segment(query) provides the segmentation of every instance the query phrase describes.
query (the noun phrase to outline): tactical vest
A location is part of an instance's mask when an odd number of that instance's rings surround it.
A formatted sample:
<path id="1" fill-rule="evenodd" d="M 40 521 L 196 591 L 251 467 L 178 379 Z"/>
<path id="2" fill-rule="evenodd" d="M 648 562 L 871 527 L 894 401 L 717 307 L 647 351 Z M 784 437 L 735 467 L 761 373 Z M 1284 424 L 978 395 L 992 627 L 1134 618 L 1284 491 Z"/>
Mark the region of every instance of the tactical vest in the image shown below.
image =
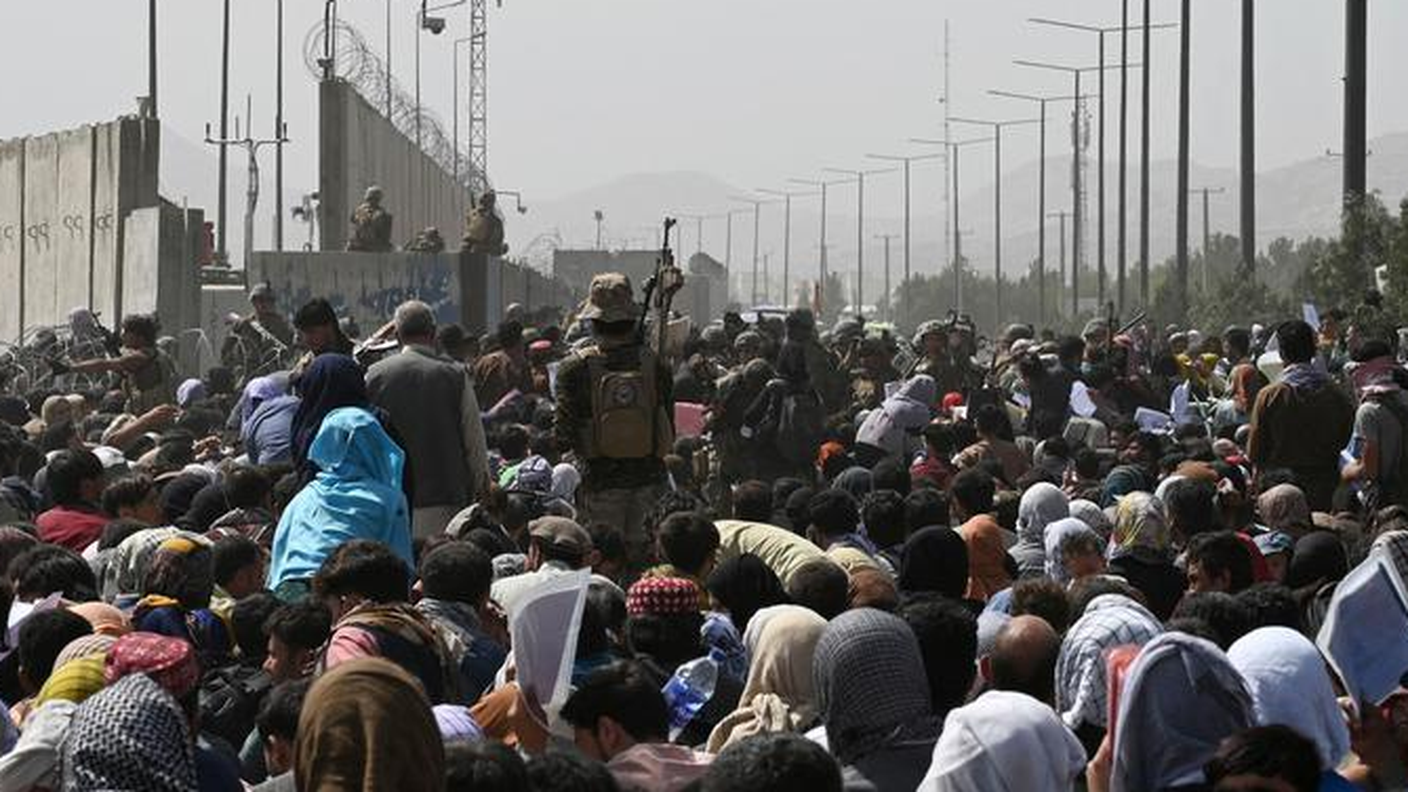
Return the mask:
<path id="1" fill-rule="evenodd" d="M 673 447 L 671 424 L 660 401 L 655 375 L 656 358 L 650 350 L 641 348 L 639 366 L 625 371 L 615 371 L 607 369 L 605 356 L 599 349 L 591 348 L 581 353 L 587 365 L 592 414 L 583 432 L 581 447 L 586 458 L 636 459 L 667 455 Z"/>

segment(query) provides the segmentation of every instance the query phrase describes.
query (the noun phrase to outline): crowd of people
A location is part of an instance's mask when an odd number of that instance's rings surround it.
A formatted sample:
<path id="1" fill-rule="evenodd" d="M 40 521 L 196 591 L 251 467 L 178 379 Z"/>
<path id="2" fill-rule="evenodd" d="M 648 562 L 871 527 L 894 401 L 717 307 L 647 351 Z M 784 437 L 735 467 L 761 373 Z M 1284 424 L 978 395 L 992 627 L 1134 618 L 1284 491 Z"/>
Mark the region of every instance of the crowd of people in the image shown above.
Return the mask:
<path id="1" fill-rule="evenodd" d="M 518 305 L 482 339 L 409 300 L 371 343 L 358 343 L 327 300 L 314 299 L 286 318 L 268 286 L 256 287 L 238 335 L 291 350 L 279 371 L 215 369 L 182 381 L 151 317 L 129 316 L 104 354 L 52 359 L 49 376 L 7 381 L 0 399 L 0 616 L 0 790 L 752 791 L 1371 790 L 1408 789 L 1408 372 L 1399 361 L 1397 334 L 1372 295 L 1353 310 L 1212 334 L 1091 319 L 1077 336 L 1012 324 L 987 345 L 963 315 L 922 323 L 912 337 L 849 317 L 822 328 L 808 309 L 698 327 L 679 348 L 654 349 L 629 279 L 610 273 L 562 320 L 526 322 Z"/>

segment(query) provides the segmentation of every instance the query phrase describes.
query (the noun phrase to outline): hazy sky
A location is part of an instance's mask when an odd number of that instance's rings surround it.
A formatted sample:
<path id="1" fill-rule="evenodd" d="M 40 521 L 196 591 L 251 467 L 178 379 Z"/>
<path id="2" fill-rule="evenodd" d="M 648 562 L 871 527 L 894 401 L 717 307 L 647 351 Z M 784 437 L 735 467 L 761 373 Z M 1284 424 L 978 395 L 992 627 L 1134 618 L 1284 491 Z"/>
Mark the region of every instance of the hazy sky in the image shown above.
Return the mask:
<path id="1" fill-rule="evenodd" d="M 1069 92 L 1069 78 L 1012 66 L 1016 56 L 1091 65 L 1097 56 L 1095 35 L 1035 27 L 1024 20 L 1037 14 L 1099 24 L 1118 24 L 1119 0 L 594 0 L 509 0 L 490 12 L 490 172 L 499 186 L 522 189 L 529 201 L 553 199 L 630 172 L 688 170 L 706 171 L 741 187 L 780 186 L 787 177 L 815 175 L 822 166 L 862 166 L 866 151 L 906 152 L 910 136 L 939 134 L 944 19 L 952 20 L 953 107 L 957 113 L 1014 118 L 1031 114 L 1029 106 L 985 96 L 990 87 L 1032 92 Z M 6 74 L 0 138 L 61 128 L 129 112 L 146 88 L 146 3 L 141 0 L 2 0 L 0 4 L 0 73 Z M 1260 167 L 1271 168 L 1340 147 L 1343 4 L 1334 0 L 1276 0 L 1258 3 L 1258 110 Z M 217 119 L 221 3 L 216 0 L 161 0 L 161 114 L 177 133 L 198 142 L 205 123 Z M 1201 0 L 1194 4 L 1193 155 L 1201 163 L 1226 166 L 1236 163 L 1239 2 Z M 305 37 L 323 13 L 319 0 L 285 0 L 289 190 L 316 185 L 316 90 L 302 56 Z M 246 93 L 253 93 L 258 130 L 271 131 L 275 0 L 234 0 L 231 93 L 241 114 Z M 1369 135 L 1408 129 L 1408 103 L 1392 78 L 1408 74 L 1408 53 L 1393 34 L 1408 30 L 1408 1 L 1371 2 Z M 1172 156 L 1175 144 L 1177 31 L 1164 31 L 1154 40 L 1154 148 L 1156 157 Z M 451 29 L 423 40 L 423 91 L 427 102 L 448 119 L 451 101 L 451 40 L 467 34 L 467 7 L 445 10 Z M 412 85 L 415 1 L 392 0 L 394 69 L 402 84 Z M 384 0 L 341 0 L 341 14 L 381 46 L 386 8 Z M 1177 19 L 1178 2 L 1155 0 L 1152 14 L 1157 21 Z M 1029 157 L 1013 131 L 1012 167 Z M 1111 35 L 1109 60 L 1118 59 L 1118 36 Z M 1113 74 L 1107 91 L 1118 97 Z"/>

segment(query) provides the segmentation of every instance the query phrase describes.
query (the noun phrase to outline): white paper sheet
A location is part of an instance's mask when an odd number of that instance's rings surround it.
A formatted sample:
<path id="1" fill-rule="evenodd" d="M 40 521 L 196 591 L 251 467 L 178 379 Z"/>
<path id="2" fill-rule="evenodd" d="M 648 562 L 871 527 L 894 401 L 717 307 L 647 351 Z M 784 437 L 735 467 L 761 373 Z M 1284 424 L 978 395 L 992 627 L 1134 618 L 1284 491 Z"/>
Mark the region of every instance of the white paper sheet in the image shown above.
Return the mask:
<path id="1" fill-rule="evenodd" d="M 1338 584 L 1316 642 L 1339 676 L 1356 704 L 1377 704 L 1398 688 L 1402 677 L 1408 670 L 1408 609 L 1392 566 L 1380 554 L 1371 555 Z"/>
<path id="2" fill-rule="evenodd" d="M 520 597 L 511 616 L 509 625 L 518 685 L 547 711 L 554 711 L 564 703 L 568 694 L 578 635 L 588 587 L 591 577 L 590 570 L 577 570 L 570 573 L 550 576 Z"/>

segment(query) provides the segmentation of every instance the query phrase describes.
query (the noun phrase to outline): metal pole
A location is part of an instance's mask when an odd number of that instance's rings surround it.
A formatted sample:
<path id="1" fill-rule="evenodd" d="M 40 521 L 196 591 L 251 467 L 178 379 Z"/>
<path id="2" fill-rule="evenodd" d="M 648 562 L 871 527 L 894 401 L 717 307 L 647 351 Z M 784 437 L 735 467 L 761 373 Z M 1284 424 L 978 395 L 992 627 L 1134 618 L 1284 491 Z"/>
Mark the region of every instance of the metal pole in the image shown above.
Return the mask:
<path id="1" fill-rule="evenodd" d="M 856 308 L 858 313 L 863 312 L 863 266 L 864 232 L 863 214 L 864 210 L 864 172 L 858 172 L 857 191 L 858 210 L 857 221 L 857 273 Z"/>
<path id="2" fill-rule="evenodd" d="M 459 48 L 459 40 L 452 44 L 453 79 L 452 119 L 453 178 L 456 184 L 460 184 L 459 173 L 459 118 L 458 114 L 459 102 L 459 62 L 458 58 Z"/>
<path id="3" fill-rule="evenodd" d="M 155 118 L 158 114 L 157 94 L 158 88 L 157 65 L 158 61 L 157 44 L 157 0 L 149 0 L 148 9 L 148 20 L 149 24 L 148 37 L 148 62 L 149 80 L 148 97 L 151 116 Z"/>
<path id="4" fill-rule="evenodd" d="M 885 313 L 886 321 L 893 322 L 894 311 L 892 302 L 893 296 L 891 289 L 890 244 L 893 235 L 887 234 L 881 236 L 883 241 L 884 259 L 884 282 L 886 311 Z"/>
<path id="5" fill-rule="evenodd" d="M 1367 0 L 1346 0 L 1345 85 L 1343 133 L 1343 201 L 1347 219 L 1353 217 L 1350 213 L 1360 208 L 1365 194 L 1366 184 L 1367 30 Z M 1362 255 L 1362 248 L 1355 252 Z"/>
<path id="6" fill-rule="evenodd" d="M 910 176 L 911 160 L 906 158 L 903 162 L 904 198 L 904 218 L 903 223 L 904 245 L 904 274 L 903 285 L 908 286 L 911 274 L 911 218 L 910 195 Z M 887 280 L 887 296 L 889 292 L 889 286 Z"/>
<path id="7" fill-rule="evenodd" d="M 1140 284 L 1141 306 L 1147 308 L 1150 302 L 1149 263 L 1149 198 L 1150 154 L 1150 74 L 1152 69 L 1151 56 L 1151 0 L 1143 0 L 1143 56 L 1141 74 L 1142 89 L 1141 124 L 1141 154 L 1140 169 L 1141 175 L 1140 198 Z"/>
<path id="8" fill-rule="evenodd" d="M 820 278 L 822 285 L 822 293 L 825 294 L 826 282 L 828 274 L 827 245 L 826 229 L 827 225 L 827 193 L 828 185 L 824 180 L 821 184 L 821 207 L 820 230 Z"/>
<path id="9" fill-rule="evenodd" d="M 696 255 L 702 254 L 703 226 L 703 220 L 705 219 L 701 216 L 696 219 Z"/>
<path id="10" fill-rule="evenodd" d="M 1065 284 L 1067 267 L 1066 248 L 1066 220 L 1070 213 L 1059 213 L 1060 233 L 1059 241 L 1060 245 L 1060 281 L 1063 288 Z"/>
<path id="11" fill-rule="evenodd" d="M 1072 161 L 1072 188 L 1073 192 L 1072 221 L 1071 297 L 1072 317 L 1079 315 L 1079 272 L 1081 265 L 1081 239 L 1082 223 L 1081 200 L 1082 193 L 1081 172 L 1081 72 L 1077 69 L 1074 73 L 1074 98 L 1072 125 L 1073 156 Z"/>
<path id="12" fill-rule="evenodd" d="M 950 51 L 949 22 L 946 17 L 944 25 L 944 119 L 943 134 L 945 142 L 951 140 L 950 117 L 951 102 L 950 83 L 951 66 L 950 61 Z M 957 183 L 956 175 L 950 182 L 950 165 L 946 157 L 945 162 L 945 199 L 948 206 L 956 205 L 958 198 L 956 190 L 952 190 L 952 185 Z M 958 247 L 949 248 L 950 236 L 956 229 L 956 225 L 951 228 L 946 221 L 945 226 L 945 253 L 951 249 L 956 251 Z M 957 272 L 957 261 L 955 257 L 954 267 Z"/>
<path id="13" fill-rule="evenodd" d="M 277 24 L 276 36 L 278 51 L 276 57 L 276 82 L 275 153 L 275 183 L 273 237 L 275 251 L 284 251 L 284 241 L 283 224 L 284 220 L 283 187 L 283 153 L 284 143 L 283 92 L 284 78 L 283 61 L 284 39 L 284 0 L 276 0 Z"/>
<path id="14" fill-rule="evenodd" d="M 995 211 L 994 224 L 995 325 L 1000 325 L 1002 318 L 1002 298 L 1003 290 L 1001 245 L 1002 241 L 1001 218 L 1001 124 L 993 124 L 994 134 L 994 175 L 995 179 L 994 192 Z"/>
<path id="15" fill-rule="evenodd" d="M 224 0 L 223 5 L 220 108 L 220 134 L 221 142 L 218 149 L 218 167 L 217 240 L 217 260 L 224 264 L 228 263 L 227 232 L 226 228 L 228 193 L 227 168 L 228 156 L 228 124 L 230 31 L 230 0 Z"/>
<path id="16" fill-rule="evenodd" d="M 1241 184 L 1240 188 L 1241 208 L 1242 265 L 1245 274 L 1249 275 L 1255 271 L 1256 257 L 1255 115 L 1254 102 L 1255 80 L 1254 45 L 1255 36 L 1254 23 L 1255 18 L 1253 0 L 1243 0 L 1242 6 L 1241 123 Z"/>
<path id="17" fill-rule="evenodd" d="M 1205 297 L 1208 293 L 1209 289 L 1208 273 L 1209 269 L 1210 247 L 1209 199 L 1210 195 L 1210 188 L 1202 188 L 1203 253 L 1203 263 L 1201 275 L 1201 287 Z"/>
<path id="18" fill-rule="evenodd" d="M 783 292 L 782 305 L 786 305 L 789 286 L 790 268 L 790 230 L 791 194 L 784 196 L 784 254 L 782 286 Z"/>
<path id="19" fill-rule="evenodd" d="M 1098 104 L 1098 156 L 1097 203 L 1097 305 L 1106 306 L 1106 246 L 1105 173 L 1106 167 L 1105 156 L 1106 152 L 1105 95 L 1106 91 L 1105 82 L 1105 32 L 1103 28 L 1099 33 Z"/>
<path id="20" fill-rule="evenodd" d="M 391 0 L 386 0 L 385 7 L 386 22 L 385 27 L 385 48 L 386 52 L 385 85 L 385 112 L 387 120 L 392 120 L 392 98 L 393 94 L 392 83 L 392 15 Z"/>
<path id="21" fill-rule="evenodd" d="M 955 309 L 962 311 L 962 273 L 963 269 L 962 262 L 960 219 L 959 210 L 960 206 L 959 193 L 960 175 L 959 146 L 953 144 L 951 157 L 952 165 L 952 196 L 954 263 L 953 268 L 954 280 Z"/>
<path id="22" fill-rule="evenodd" d="M 1188 291 L 1188 199 L 1190 154 L 1189 137 L 1191 29 L 1191 0 L 1182 0 L 1181 7 L 1179 93 L 1177 188 L 1179 192 L 1176 219 L 1176 267 L 1175 316 L 1184 316 L 1189 308 Z"/>
<path id="23" fill-rule="evenodd" d="M 1128 56 L 1129 0 L 1121 0 L 1121 32 L 1120 102 L 1119 137 L 1119 165 L 1118 180 L 1119 184 L 1117 245 L 1118 249 L 1117 301 L 1119 316 L 1124 317 L 1126 302 L 1127 251 L 1127 142 Z"/>
<path id="24" fill-rule="evenodd" d="M 1038 291 L 1039 301 L 1038 324 L 1045 325 L 1047 304 L 1046 293 L 1046 275 L 1045 254 L 1046 250 L 1045 227 L 1046 211 L 1045 207 L 1046 195 L 1046 127 L 1047 117 L 1046 108 L 1047 100 L 1043 99 L 1039 101 L 1040 109 L 1039 199 L 1038 216 Z"/>
<path id="25" fill-rule="evenodd" d="M 424 3 L 422 9 L 417 12 L 415 34 L 415 61 L 414 65 L 415 75 L 415 121 L 416 143 L 417 149 L 422 149 L 422 132 L 421 71 L 421 28 L 424 23 Z"/>
<path id="26" fill-rule="evenodd" d="M 731 278 L 732 272 L 731 264 L 732 244 L 732 219 L 733 213 L 731 210 L 726 213 L 726 237 L 725 268 Z"/>
<path id="27" fill-rule="evenodd" d="M 761 202 L 754 203 L 752 282 L 752 299 L 754 306 L 758 305 L 759 246 L 760 212 Z"/>

